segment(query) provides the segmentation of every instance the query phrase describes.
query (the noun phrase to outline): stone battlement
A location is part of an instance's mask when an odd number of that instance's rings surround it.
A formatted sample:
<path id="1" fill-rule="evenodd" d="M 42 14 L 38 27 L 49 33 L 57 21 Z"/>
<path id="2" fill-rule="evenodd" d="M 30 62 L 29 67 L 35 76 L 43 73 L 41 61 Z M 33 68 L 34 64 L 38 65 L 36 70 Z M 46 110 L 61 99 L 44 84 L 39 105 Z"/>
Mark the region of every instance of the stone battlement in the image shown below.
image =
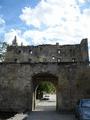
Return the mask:
<path id="1" fill-rule="evenodd" d="M 64 62 L 89 62 L 88 49 L 88 44 L 87 39 L 83 39 L 80 44 L 68 45 L 60 45 L 56 43 L 56 45 L 49 45 L 51 44 L 46 45 L 30 46 L 17 46 L 17 44 L 11 45 L 13 46 L 8 46 L 7 49 L 6 57 L 5 58 L 5 62 L 28 62 L 32 63 L 47 62 L 59 62 L 57 63 Z"/>

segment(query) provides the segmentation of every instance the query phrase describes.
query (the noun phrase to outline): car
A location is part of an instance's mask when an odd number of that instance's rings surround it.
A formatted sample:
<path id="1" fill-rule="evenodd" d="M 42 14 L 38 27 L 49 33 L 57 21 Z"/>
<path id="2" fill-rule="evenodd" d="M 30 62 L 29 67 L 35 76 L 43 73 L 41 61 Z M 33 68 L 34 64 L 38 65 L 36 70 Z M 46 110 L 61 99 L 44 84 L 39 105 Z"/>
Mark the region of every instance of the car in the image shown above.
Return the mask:
<path id="1" fill-rule="evenodd" d="M 49 100 L 49 95 L 44 95 L 46 96 L 42 96 L 44 97 L 40 100 Z"/>
<path id="2" fill-rule="evenodd" d="M 79 119 L 77 120 L 90 120 L 90 99 L 81 99 L 77 102 L 75 110 L 75 117 Z"/>

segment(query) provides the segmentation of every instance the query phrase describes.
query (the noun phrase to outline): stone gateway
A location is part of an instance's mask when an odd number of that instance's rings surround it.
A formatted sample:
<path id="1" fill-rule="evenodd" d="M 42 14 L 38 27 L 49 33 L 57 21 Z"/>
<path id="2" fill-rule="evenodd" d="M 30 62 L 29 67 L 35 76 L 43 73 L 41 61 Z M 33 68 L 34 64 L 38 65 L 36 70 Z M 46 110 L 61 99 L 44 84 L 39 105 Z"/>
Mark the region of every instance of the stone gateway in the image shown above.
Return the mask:
<path id="1" fill-rule="evenodd" d="M 43 81 L 48 81 L 54 84 L 54 85 L 56 89 L 56 109 L 57 111 L 61 111 L 66 110 L 64 111 L 69 111 L 73 110 L 77 101 L 81 98 L 90 98 L 90 70 L 89 63 L 88 48 L 88 44 L 87 39 L 83 39 L 80 44 L 68 45 L 60 45 L 57 43 L 56 45 L 52 45 L 46 44 L 48 45 L 28 46 L 18 46 L 16 42 L 16 36 L 12 44 L 12 45 L 7 47 L 7 53 L 6 51 L 5 61 L 0 63 L 0 111 L 6 111 L 23 112 L 27 110 L 32 111 L 33 108 L 34 110 L 35 104 L 35 94 L 36 88 L 39 83 Z"/>

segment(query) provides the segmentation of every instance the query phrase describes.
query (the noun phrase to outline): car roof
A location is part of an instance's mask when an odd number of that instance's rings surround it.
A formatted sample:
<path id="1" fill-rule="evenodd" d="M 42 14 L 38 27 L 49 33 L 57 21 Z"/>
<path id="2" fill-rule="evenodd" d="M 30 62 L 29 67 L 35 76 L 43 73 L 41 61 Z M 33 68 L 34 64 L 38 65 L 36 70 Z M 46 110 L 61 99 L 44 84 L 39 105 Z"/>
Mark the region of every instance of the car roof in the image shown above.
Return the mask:
<path id="1" fill-rule="evenodd" d="M 90 101 L 90 99 L 80 99 L 80 101 Z"/>

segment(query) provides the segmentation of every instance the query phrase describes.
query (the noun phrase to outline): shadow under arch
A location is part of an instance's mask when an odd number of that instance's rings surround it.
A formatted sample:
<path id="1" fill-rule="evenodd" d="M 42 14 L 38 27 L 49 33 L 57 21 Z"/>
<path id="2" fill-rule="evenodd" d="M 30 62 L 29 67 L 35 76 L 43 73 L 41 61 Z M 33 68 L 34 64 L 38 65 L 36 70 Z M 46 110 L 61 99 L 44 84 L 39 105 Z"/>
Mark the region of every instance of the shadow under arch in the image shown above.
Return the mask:
<path id="1" fill-rule="evenodd" d="M 36 90 L 38 86 L 40 83 L 45 81 L 49 82 L 53 84 L 56 90 L 56 111 L 57 109 L 57 105 L 58 107 L 57 102 L 57 95 L 58 89 L 57 91 L 58 87 L 58 77 L 56 75 L 46 72 L 40 72 L 42 73 L 33 74 L 32 79 L 32 87 L 33 85 L 32 89 L 32 93 L 33 91 L 32 96 L 32 110 L 35 110 L 36 102 Z"/>

